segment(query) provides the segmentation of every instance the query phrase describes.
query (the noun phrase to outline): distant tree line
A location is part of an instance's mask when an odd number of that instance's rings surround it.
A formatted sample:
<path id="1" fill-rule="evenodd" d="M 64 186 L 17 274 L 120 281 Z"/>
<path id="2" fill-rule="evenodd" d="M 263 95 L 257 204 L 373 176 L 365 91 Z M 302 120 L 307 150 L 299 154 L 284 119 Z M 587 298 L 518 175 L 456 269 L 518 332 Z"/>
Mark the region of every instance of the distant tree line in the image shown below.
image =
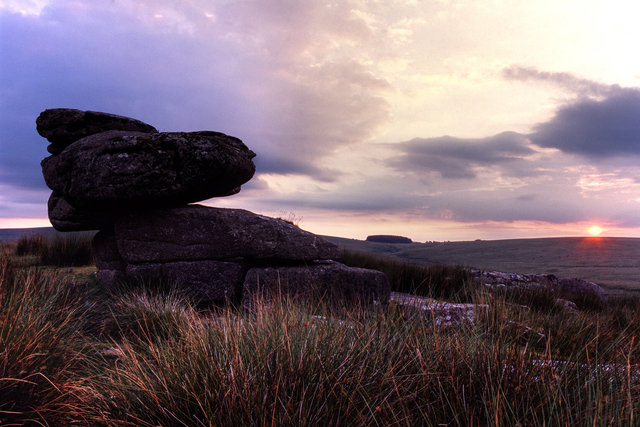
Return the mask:
<path id="1" fill-rule="evenodd" d="M 371 235 L 366 238 L 366 241 L 372 242 L 385 243 L 412 243 L 411 239 L 406 237 L 394 235 Z"/>

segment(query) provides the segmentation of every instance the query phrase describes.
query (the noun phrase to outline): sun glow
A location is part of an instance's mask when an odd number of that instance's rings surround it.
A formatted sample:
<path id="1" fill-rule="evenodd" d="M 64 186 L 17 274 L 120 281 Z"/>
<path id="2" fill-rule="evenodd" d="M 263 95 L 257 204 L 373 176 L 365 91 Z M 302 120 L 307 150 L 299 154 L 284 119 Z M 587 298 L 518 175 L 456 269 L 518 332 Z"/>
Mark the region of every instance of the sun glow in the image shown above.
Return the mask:
<path id="1" fill-rule="evenodd" d="M 603 229 L 600 227 L 596 225 L 594 225 L 590 227 L 588 231 L 590 235 L 594 236 L 598 236 L 602 233 Z"/>

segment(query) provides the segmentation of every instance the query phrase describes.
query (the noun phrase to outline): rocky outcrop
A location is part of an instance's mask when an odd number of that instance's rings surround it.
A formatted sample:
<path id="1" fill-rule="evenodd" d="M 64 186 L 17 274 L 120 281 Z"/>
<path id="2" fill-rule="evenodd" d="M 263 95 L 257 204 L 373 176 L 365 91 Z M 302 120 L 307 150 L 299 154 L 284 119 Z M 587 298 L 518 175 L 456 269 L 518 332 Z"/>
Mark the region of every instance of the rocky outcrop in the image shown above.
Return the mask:
<path id="1" fill-rule="evenodd" d="M 173 285 L 184 295 L 199 303 L 224 303 L 238 299 L 239 286 L 244 276 L 244 266 L 240 263 L 205 260 L 203 261 L 189 261 L 158 263 L 135 265 L 131 264 L 127 265 L 125 272 L 126 277 L 142 280 L 152 283 L 157 282 L 164 282 Z"/>
<path id="2" fill-rule="evenodd" d="M 479 285 L 495 290 L 502 289 L 506 291 L 515 289 L 524 290 L 543 290 L 549 292 L 557 298 L 556 302 L 558 306 L 563 306 L 569 309 L 588 307 L 599 307 L 605 302 L 606 298 L 604 290 L 596 284 L 585 280 L 575 278 L 569 279 L 560 279 L 552 274 L 545 275 L 539 274 L 525 274 L 507 273 L 492 271 L 471 270 L 474 282 Z"/>
<path id="3" fill-rule="evenodd" d="M 92 210 L 107 209 L 111 211 L 138 206 L 169 206 L 190 203 L 214 197 L 231 195 L 240 191 L 240 185 L 250 180 L 256 170 L 252 160 L 255 155 L 239 139 L 215 132 L 181 132 L 148 134 L 124 131 L 107 131 L 78 140 L 58 154 L 45 158 L 41 163 L 46 184 L 74 207 Z"/>
<path id="4" fill-rule="evenodd" d="M 335 245 L 311 233 L 305 231 L 283 220 L 259 215 L 240 209 L 225 209 L 194 205 L 188 205 L 183 207 L 142 211 L 123 215 L 115 221 L 115 230 L 119 249 L 122 256 L 128 263 L 163 262 L 208 259 L 223 260 L 232 259 L 305 261 L 336 258 L 340 253 Z"/>
<path id="5" fill-rule="evenodd" d="M 37 130 L 39 134 L 47 139 L 51 144 L 48 148 L 49 153 L 58 154 L 71 143 L 90 135 L 112 130 L 152 133 L 158 132 L 154 127 L 135 119 L 106 113 L 63 108 L 44 110 L 36 120 Z"/>
<path id="6" fill-rule="evenodd" d="M 53 143 L 48 150 L 54 154 L 41 162 L 46 184 L 54 191 L 48 203 L 50 220 L 57 230 L 66 231 L 100 229 L 93 241 L 98 280 L 107 287 L 124 280 L 141 280 L 150 284 L 162 282 L 171 284 L 180 292 L 202 303 L 244 302 L 247 309 L 258 290 L 271 295 L 277 286 L 288 294 L 327 299 L 340 305 L 358 302 L 369 305 L 388 303 L 390 288 L 386 276 L 378 271 L 351 268 L 330 260 L 340 255 L 336 246 L 283 220 L 263 216 L 239 209 L 225 209 L 188 204 L 209 198 L 235 194 L 254 175 L 253 153 L 239 139 L 217 132 L 158 132 L 152 127 L 136 120 L 109 114 L 66 109 L 44 111 L 37 120 L 38 131 Z"/>

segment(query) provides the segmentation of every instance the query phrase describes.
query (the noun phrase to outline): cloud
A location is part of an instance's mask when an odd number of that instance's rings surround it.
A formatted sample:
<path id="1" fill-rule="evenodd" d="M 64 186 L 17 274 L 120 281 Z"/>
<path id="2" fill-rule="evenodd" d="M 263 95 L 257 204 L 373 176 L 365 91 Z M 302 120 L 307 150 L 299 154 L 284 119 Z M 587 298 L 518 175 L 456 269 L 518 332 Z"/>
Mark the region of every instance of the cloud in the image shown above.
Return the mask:
<path id="1" fill-rule="evenodd" d="M 528 139 L 523 135 L 513 132 L 505 132 L 494 136 L 485 138 L 458 138 L 447 136 L 432 138 L 418 138 L 394 145 L 401 154 L 389 160 L 388 164 L 397 170 L 403 172 L 407 171 L 420 173 L 437 171 L 443 178 L 452 179 L 472 179 L 477 176 L 476 167 L 494 167 L 499 168 L 512 163 L 519 163 L 524 158 L 536 152 L 528 146 Z"/>
<path id="2" fill-rule="evenodd" d="M 538 124 L 530 136 L 531 140 L 536 144 L 542 147 L 553 147 L 568 153 L 573 153 L 586 156 L 594 160 L 615 156 L 640 155 L 640 89 L 621 89 L 601 100 L 582 99 L 559 108 L 554 117 L 550 121 Z"/>
<path id="3" fill-rule="evenodd" d="M 372 73 L 363 61 L 350 53 L 371 36 L 369 24 L 351 10 L 352 4 L 346 2 L 329 7 L 317 2 L 273 1 L 226 2 L 195 1 L 188 4 L 163 1 L 145 3 L 136 1 L 104 2 L 61 1 L 39 2 L 23 10 L 13 4 L 0 9 L 0 49 L 3 66 L 0 75 L 0 179 L 7 184 L 44 188 L 39 163 L 46 155 L 46 141 L 35 133 L 35 119 L 44 108 L 65 107 L 103 111 L 133 117 L 154 125 L 161 131 L 217 130 L 239 137 L 257 153 L 258 172 L 309 176 L 324 182 L 334 180 L 339 173 L 320 164 L 339 148 L 362 142 L 390 118 L 390 106 L 384 96 L 390 85 Z"/>
<path id="4" fill-rule="evenodd" d="M 560 86 L 573 92 L 581 96 L 607 96 L 621 88 L 617 85 L 608 85 L 578 77 L 570 73 L 541 71 L 534 67 L 509 66 L 502 70 L 502 75 L 506 80 L 527 81 L 541 81 Z"/>

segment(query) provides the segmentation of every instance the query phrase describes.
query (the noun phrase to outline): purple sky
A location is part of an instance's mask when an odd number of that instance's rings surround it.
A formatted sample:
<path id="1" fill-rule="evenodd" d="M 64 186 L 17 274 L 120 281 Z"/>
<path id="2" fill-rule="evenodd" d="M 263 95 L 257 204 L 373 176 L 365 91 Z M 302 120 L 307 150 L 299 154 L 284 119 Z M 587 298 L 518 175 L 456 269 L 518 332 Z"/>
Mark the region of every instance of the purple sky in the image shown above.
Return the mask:
<path id="1" fill-rule="evenodd" d="M 33 0 L 0 2 L 0 227 L 47 225 L 45 204 L 49 194 L 43 180 L 39 163 L 46 155 L 46 141 L 35 131 L 35 117 L 46 108 L 64 107 L 109 112 L 141 119 L 162 131 L 217 130 L 239 137 L 256 153 L 257 174 L 237 196 L 207 201 L 210 205 L 245 208 L 268 215 L 295 216 L 302 227 L 318 233 L 363 238 L 370 234 L 403 234 L 420 241 L 584 235 L 591 225 L 601 225 L 605 234 L 640 237 L 640 60 L 636 52 L 640 34 L 630 2 L 558 2 L 336 1 L 132 1 Z"/>

